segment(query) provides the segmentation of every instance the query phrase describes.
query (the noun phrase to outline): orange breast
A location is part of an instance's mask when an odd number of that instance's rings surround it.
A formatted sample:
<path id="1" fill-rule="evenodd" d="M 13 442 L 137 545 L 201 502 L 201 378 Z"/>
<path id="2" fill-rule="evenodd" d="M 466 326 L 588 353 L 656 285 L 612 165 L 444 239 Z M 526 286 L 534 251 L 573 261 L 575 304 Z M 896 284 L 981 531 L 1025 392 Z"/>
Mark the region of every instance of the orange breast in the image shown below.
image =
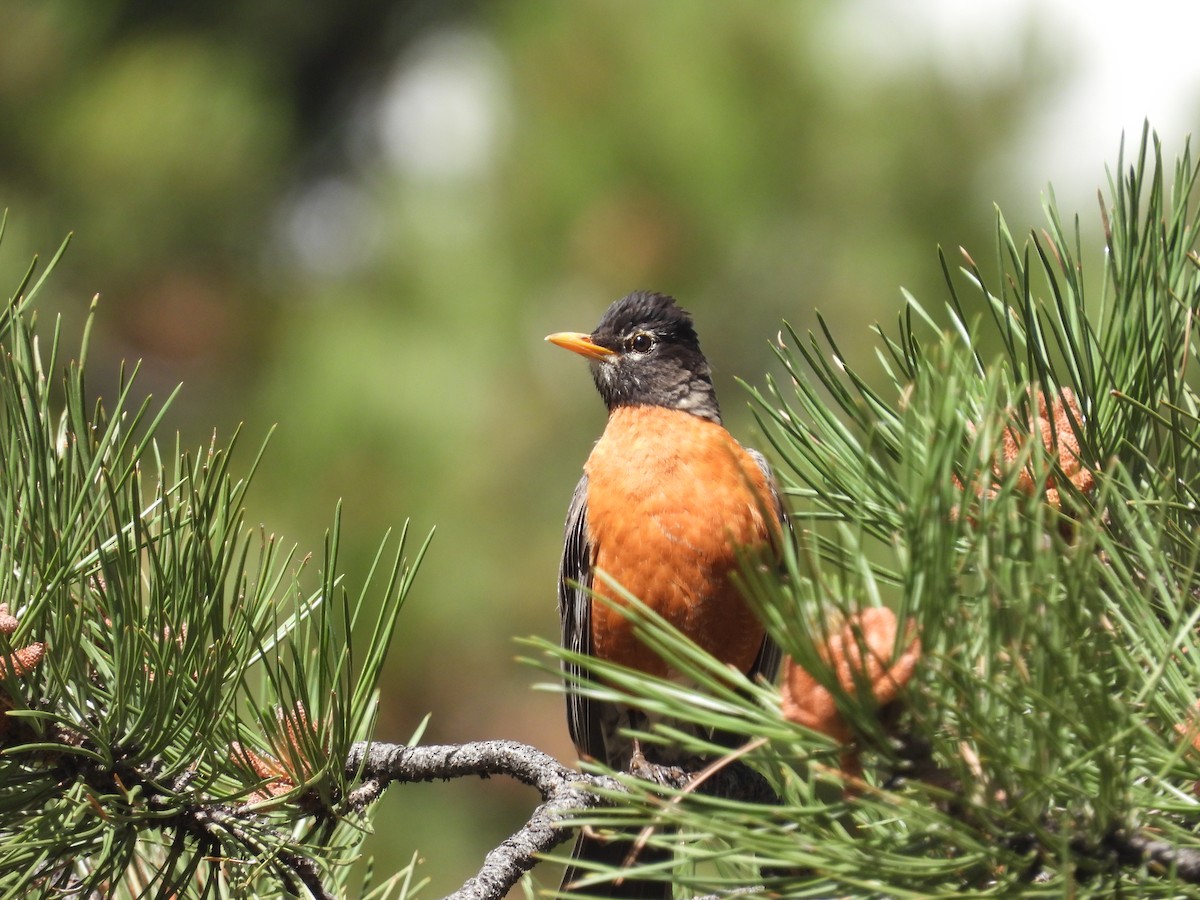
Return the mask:
<path id="1" fill-rule="evenodd" d="M 723 427 L 685 412 L 648 407 L 616 408 L 585 466 L 588 477 L 588 524 L 594 564 L 710 653 L 746 672 L 751 667 L 763 637 L 763 630 L 730 578 L 738 565 L 736 548 L 754 548 L 768 544 L 777 526 L 772 520 L 774 507 L 765 478 L 754 461 Z M 592 603 L 593 654 L 660 676 L 668 673 L 663 661 L 635 638 L 627 620 L 603 603 Z M 616 594 L 597 577 L 593 589 L 607 598 Z"/>

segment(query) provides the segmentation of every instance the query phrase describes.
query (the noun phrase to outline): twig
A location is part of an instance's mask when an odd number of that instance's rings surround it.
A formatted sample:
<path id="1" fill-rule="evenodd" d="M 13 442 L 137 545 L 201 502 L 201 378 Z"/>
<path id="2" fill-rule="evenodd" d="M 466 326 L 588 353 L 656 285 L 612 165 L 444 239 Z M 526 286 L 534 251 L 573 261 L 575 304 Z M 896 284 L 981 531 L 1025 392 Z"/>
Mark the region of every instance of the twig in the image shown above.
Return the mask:
<path id="1" fill-rule="evenodd" d="M 390 782 L 411 783 L 474 776 L 486 778 L 496 775 L 509 776 L 538 790 L 543 801 L 533 812 L 526 824 L 487 855 L 479 871 L 446 900 L 498 900 L 535 864 L 538 857 L 571 837 L 571 830 L 560 826 L 571 814 L 611 803 L 595 790 L 622 791 L 622 784 L 610 777 L 581 773 L 565 766 L 538 748 L 512 741 L 485 741 L 458 745 L 409 746 L 385 744 L 358 744 L 353 746 L 344 767 L 349 777 L 363 779 L 365 784 L 352 795 L 352 802 L 376 800 Z M 762 794 L 764 779 L 742 766 L 734 765 L 707 772 L 702 780 L 708 794 L 756 799 Z M 652 765 L 661 784 L 681 782 L 680 787 L 694 781 L 696 774 Z"/>
<path id="2" fill-rule="evenodd" d="M 530 746 L 510 741 L 487 741 L 457 745 L 409 746 L 359 743 L 352 748 L 345 767 L 348 774 L 366 779 L 370 799 L 375 799 L 390 782 L 412 783 L 472 776 L 486 778 L 497 774 L 512 777 L 537 789 L 543 800 L 523 826 L 486 855 L 480 870 L 446 900 L 494 900 L 503 896 L 536 862 L 538 857 L 571 837 L 571 830 L 559 826 L 569 814 L 602 805 L 607 801 L 591 789 L 621 790 L 618 782 L 608 777 L 582 774 L 557 762 L 553 757 Z"/>
<path id="3" fill-rule="evenodd" d="M 581 782 L 612 788 L 617 784 L 612 779 L 582 774 L 563 765 L 549 755 L 531 746 L 513 741 L 496 740 L 450 745 L 407 746 L 394 744 L 362 743 L 352 745 L 344 767 L 348 775 L 378 782 L 382 789 L 390 782 L 413 783 L 472 776 L 485 778 L 495 775 L 505 775 L 534 787 L 547 799 L 566 785 Z"/>
<path id="4" fill-rule="evenodd" d="M 1132 863 L 1150 862 L 1174 871 L 1175 875 L 1182 881 L 1189 883 L 1200 883 L 1200 850 L 1176 847 L 1164 841 L 1151 839 L 1142 833 L 1129 834 L 1119 831 L 1110 835 L 1107 842 L 1122 857 Z"/>

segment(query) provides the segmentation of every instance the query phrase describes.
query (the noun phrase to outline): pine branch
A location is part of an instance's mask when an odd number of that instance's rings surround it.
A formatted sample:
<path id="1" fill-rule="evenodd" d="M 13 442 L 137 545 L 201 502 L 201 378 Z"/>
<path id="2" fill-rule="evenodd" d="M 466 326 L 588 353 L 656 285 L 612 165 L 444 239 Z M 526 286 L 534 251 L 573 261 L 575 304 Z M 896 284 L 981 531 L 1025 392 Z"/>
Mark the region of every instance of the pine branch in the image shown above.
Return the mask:
<path id="1" fill-rule="evenodd" d="M 1137 867 L 1145 863 L 1152 863 L 1158 869 L 1169 872 L 1173 871 L 1181 881 L 1191 884 L 1200 884 L 1200 850 L 1193 848 L 1178 848 L 1165 841 L 1153 839 L 1143 833 L 1128 834 L 1116 831 L 1109 839 L 1108 843 L 1124 863 Z"/>
<path id="2" fill-rule="evenodd" d="M 783 583 L 771 573 L 744 572 L 750 598 L 790 660 L 782 719 L 779 696 L 719 671 L 628 597 L 638 636 L 696 689 L 557 652 L 588 675 L 571 689 L 642 709 L 657 725 L 644 737 L 704 755 L 696 734 L 713 729 L 767 741 L 751 762 L 781 793 L 780 805 L 728 804 L 631 785 L 620 806 L 591 811 L 587 823 L 678 830 L 688 839 L 660 846 L 681 861 L 668 875 L 679 890 L 706 893 L 760 884 L 782 893 L 1112 892 L 1130 888 L 1168 895 L 1195 877 L 1200 659 L 1200 611 L 1195 608 L 1200 535 L 1200 269 L 1196 167 L 1185 149 L 1171 186 L 1158 147 L 1147 132 L 1127 169 L 1123 153 L 1110 193 L 1101 296 L 1087 296 L 1079 228 L 1070 233 L 1049 200 L 1046 227 L 1021 240 L 997 217 L 997 273 L 990 276 L 968 254 L 957 275 L 944 261 L 951 298 L 940 318 L 910 296 L 897 334 L 878 328 L 882 378 L 856 371 L 823 320 L 816 335 L 787 330 L 777 352 L 789 378 L 755 397 L 788 493 L 797 503 L 798 541 Z"/>
<path id="3" fill-rule="evenodd" d="M 315 860 L 310 857 L 287 851 L 275 851 L 272 846 L 283 841 L 283 833 L 276 834 L 273 841 L 263 840 L 260 822 L 257 834 L 246 828 L 248 819 L 253 820 L 245 811 L 220 804 L 200 804 L 192 806 L 184 813 L 175 815 L 172 824 L 203 838 L 207 838 L 217 845 L 224 843 L 231 837 L 245 849 L 250 858 L 262 861 L 273 860 L 276 868 L 292 893 L 299 895 L 301 886 L 316 900 L 336 900 L 336 895 L 326 888 Z"/>
<path id="4" fill-rule="evenodd" d="M 166 411 L 134 396 L 135 367 L 121 371 L 114 398 L 89 397 L 83 377 L 91 322 L 73 359 L 56 325 L 51 340 L 40 339 L 27 302 L 46 280 L 33 266 L 0 314 L 0 707 L 0 893 L 19 895 L 68 884 L 73 893 L 121 897 L 205 893 L 227 896 L 281 892 L 327 897 L 349 894 L 350 865 L 367 830 L 354 809 L 340 806 L 350 789 L 341 768 L 348 747 L 373 731 L 379 678 L 399 612 L 427 543 L 411 557 L 405 553 L 406 533 L 385 538 L 356 595 L 349 592 L 338 576 L 339 515 L 327 539 L 318 589 L 307 585 L 309 560 L 282 550 L 274 537 L 245 526 L 242 502 L 261 453 L 243 478 L 233 475 L 231 461 L 237 438 L 193 451 L 160 447 L 156 433 Z"/>
<path id="5" fill-rule="evenodd" d="M 520 829 L 488 853 L 479 871 L 450 896 L 454 900 L 500 900 L 543 855 L 571 837 L 570 820 L 581 813 L 612 805 L 629 790 L 627 783 L 606 775 L 590 774 L 566 767 L 547 754 L 531 746 L 512 741 L 485 741 L 454 745 L 411 746 L 391 744 L 355 744 L 346 760 L 346 777 L 363 779 L 367 789 L 354 802 L 373 802 L 389 784 L 426 782 L 468 777 L 508 776 L 537 789 L 542 800 Z M 708 795 L 752 802 L 774 795 L 753 772 L 737 764 L 714 769 L 707 776 L 701 789 Z M 644 784 L 688 789 L 697 775 L 677 767 L 644 766 L 637 773 Z"/>
<path id="6" fill-rule="evenodd" d="M 1133 164 L 1110 180 L 1101 298 L 1086 297 L 1080 243 L 1048 201 L 1046 228 L 1018 241 L 998 216 L 995 285 L 970 255 L 956 275 L 943 258 L 950 296 L 941 322 L 911 296 L 896 333 L 878 329 L 881 381 L 855 371 L 823 320 L 817 335 L 788 331 L 777 352 L 789 379 L 756 396 L 789 495 L 800 504 L 798 546 L 786 548 L 786 573 L 746 568 L 745 592 L 788 657 L 784 695 L 721 665 L 628 595 L 620 606 L 642 641 L 680 677 L 658 678 L 555 648 L 546 667 L 558 679 L 564 658 L 582 673 L 568 689 L 646 712 L 639 742 L 669 744 L 696 767 L 576 772 L 530 746 L 504 741 L 437 746 L 371 744 L 383 661 L 420 556 L 378 554 L 356 594 L 338 578 L 339 515 L 328 534 L 317 587 L 305 586 L 306 566 L 242 521 L 247 479 L 231 475 L 231 444 L 164 453 L 154 435 L 164 411 L 133 397 L 132 374 L 123 372 L 110 410 L 86 396 L 81 361 L 66 360 L 60 338 L 39 343 L 20 291 L 41 289 L 31 270 L 0 317 L 0 817 L 0 891 L 13 895 L 63 888 L 81 896 L 302 894 L 341 897 L 372 808 L 390 783 L 505 775 L 537 789 L 540 799 L 524 825 L 491 852 L 454 898 L 497 899 L 577 827 L 610 827 L 679 860 L 637 872 L 698 895 L 769 891 L 793 896 L 841 893 L 1176 892 L 1179 883 L 1200 884 L 1197 794 L 1200 662 L 1200 263 L 1195 189 L 1200 173 L 1186 150 L 1169 186 L 1158 146 L 1145 133 Z M 715 733 L 743 743 L 732 756 Z"/>
<path id="7" fill-rule="evenodd" d="M 635 798 L 630 782 L 603 775 L 582 773 L 561 764 L 535 747 L 511 741 L 483 741 L 456 745 L 413 746 L 365 743 L 354 745 L 346 762 L 346 776 L 360 778 L 377 787 L 372 793 L 371 802 L 390 784 L 439 781 L 453 778 L 507 776 L 538 789 L 542 802 L 532 811 L 525 825 L 487 854 L 479 872 L 448 897 L 457 900 L 500 900 L 542 856 L 570 837 L 569 821 L 574 816 Z M 1075 851 L 1099 864 L 1137 869 L 1146 863 L 1173 870 L 1176 877 L 1185 883 L 1200 884 L 1200 850 L 1179 848 L 1141 832 L 1116 831 L 1095 847 L 1077 843 Z M 760 803 L 756 779 L 734 766 L 717 766 L 702 789 L 706 796 Z M 652 790 L 664 787 L 689 792 L 698 774 L 676 767 L 644 766 L 637 772 L 641 784 Z M 1010 837 L 1007 842 L 1029 854 L 1039 846 L 1037 836 Z M 742 885 L 728 893 L 753 895 L 764 890 L 763 885 Z M 970 806 L 967 796 L 959 795 L 957 803 L 962 810 Z M 858 788 L 869 793 L 878 790 L 861 780 Z M 760 820 L 769 818 L 769 807 L 758 810 Z M 1037 871 L 1036 854 L 1030 858 L 1031 871 Z"/>
<path id="8" fill-rule="evenodd" d="M 565 815 L 588 809 L 604 802 L 594 788 L 619 789 L 614 780 L 601 776 L 585 775 L 564 766 L 545 753 L 527 745 L 509 741 L 484 741 L 459 745 L 408 746 L 383 744 L 358 744 L 353 747 L 344 767 L 348 777 L 364 777 L 376 796 L 391 782 L 412 783 L 467 777 L 488 778 L 497 775 L 508 776 L 537 789 L 543 802 L 534 809 L 525 825 L 488 854 L 479 871 L 451 896 L 455 900 L 498 900 L 536 864 L 537 858 L 572 836 L 570 830 L 562 827 Z"/>

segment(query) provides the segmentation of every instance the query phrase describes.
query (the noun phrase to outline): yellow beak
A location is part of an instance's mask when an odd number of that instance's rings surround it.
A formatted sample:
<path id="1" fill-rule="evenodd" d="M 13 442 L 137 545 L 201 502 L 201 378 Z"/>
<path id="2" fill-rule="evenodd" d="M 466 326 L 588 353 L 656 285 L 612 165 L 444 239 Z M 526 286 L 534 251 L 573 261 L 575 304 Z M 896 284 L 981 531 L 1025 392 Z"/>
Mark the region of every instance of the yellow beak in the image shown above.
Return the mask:
<path id="1" fill-rule="evenodd" d="M 559 332 L 547 336 L 545 340 L 566 349 L 591 359 L 598 360 L 616 355 L 616 351 L 607 348 L 594 343 L 589 335 L 581 333 L 569 332 Z"/>

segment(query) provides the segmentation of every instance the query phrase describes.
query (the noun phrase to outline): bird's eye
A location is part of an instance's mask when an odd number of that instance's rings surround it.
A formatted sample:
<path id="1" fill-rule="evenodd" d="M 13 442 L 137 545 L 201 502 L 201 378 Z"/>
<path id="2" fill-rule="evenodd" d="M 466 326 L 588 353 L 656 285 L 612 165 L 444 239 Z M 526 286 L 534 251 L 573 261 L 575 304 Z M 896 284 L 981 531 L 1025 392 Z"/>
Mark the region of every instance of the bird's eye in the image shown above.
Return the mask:
<path id="1" fill-rule="evenodd" d="M 628 344 L 629 349 L 635 352 L 642 353 L 647 353 L 654 347 L 654 339 L 651 334 L 644 332 L 639 332 L 631 337 Z"/>

